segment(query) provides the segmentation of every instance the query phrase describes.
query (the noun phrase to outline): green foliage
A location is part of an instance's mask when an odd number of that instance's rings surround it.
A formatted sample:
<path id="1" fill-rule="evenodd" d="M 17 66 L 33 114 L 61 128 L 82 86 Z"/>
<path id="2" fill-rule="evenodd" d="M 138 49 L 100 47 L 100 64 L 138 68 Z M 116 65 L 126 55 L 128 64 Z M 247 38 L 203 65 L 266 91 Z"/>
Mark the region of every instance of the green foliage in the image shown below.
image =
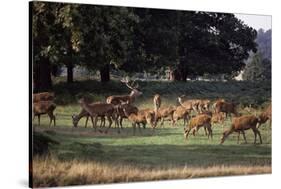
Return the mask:
<path id="1" fill-rule="evenodd" d="M 144 94 L 137 99 L 137 104 L 150 97 L 152 98 L 155 93 L 158 93 L 172 103 L 176 103 L 176 98 L 179 96 L 184 94 L 191 98 L 204 98 L 215 99 L 219 97 L 238 102 L 243 106 L 251 104 L 260 105 L 268 101 L 271 97 L 271 82 L 266 80 L 267 81 L 233 81 L 223 82 L 219 81 L 215 82 L 195 81 L 179 82 L 162 82 L 154 81 L 144 82 L 138 81 L 140 89 Z M 96 101 L 105 101 L 106 97 L 112 95 L 129 94 L 130 90 L 125 85 L 118 81 L 113 80 L 105 84 L 92 80 L 83 80 L 77 81 L 71 84 L 60 82 L 54 85 L 54 89 L 56 96 L 56 103 L 63 105 L 77 103 L 77 98 L 82 95 L 86 95 Z"/>
<path id="2" fill-rule="evenodd" d="M 244 80 L 249 80 L 253 81 L 254 80 L 271 80 L 271 61 L 267 59 L 262 59 L 262 58 L 261 54 L 255 54 L 250 62 L 246 65 L 243 75 L 242 75 Z"/>
<path id="3" fill-rule="evenodd" d="M 258 44 L 258 52 L 261 53 L 262 57 L 271 61 L 272 45 L 272 31 L 271 29 L 266 31 L 262 30 L 264 29 L 259 29 L 257 35 L 256 43 Z"/>
<path id="4" fill-rule="evenodd" d="M 168 67 L 178 70 L 180 80 L 185 80 L 187 76 L 194 76 L 208 74 L 218 74 L 225 73 L 232 76 L 236 75 L 244 66 L 243 60 L 247 58 L 249 51 L 256 51 L 256 45 L 254 41 L 256 35 L 256 31 L 244 24 L 232 14 L 185 11 L 151 9 L 122 7 L 100 6 L 60 3 L 34 2 L 32 8 L 33 58 L 35 65 L 50 64 L 57 66 L 65 65 L 70 70 L 67 74 L 73 74 L 71 71 L 75 65 L 79 64 L 86 67 L 90 70 L 98 70 L 101 74 L 101 79 L 108 80 L 110 67 L 124 70 L 128 72 L 144 71 L 155 72 L 162 71 Z M 47 65 L 47 69 L 33 69 L 38 74 L 44 78 L 35 78 L 36 86 L 49 81 L 51 69 Z M 43 75 L 42 70 L 48 74 Z M 68 81 L 72 82 L 71 76 Z"/>

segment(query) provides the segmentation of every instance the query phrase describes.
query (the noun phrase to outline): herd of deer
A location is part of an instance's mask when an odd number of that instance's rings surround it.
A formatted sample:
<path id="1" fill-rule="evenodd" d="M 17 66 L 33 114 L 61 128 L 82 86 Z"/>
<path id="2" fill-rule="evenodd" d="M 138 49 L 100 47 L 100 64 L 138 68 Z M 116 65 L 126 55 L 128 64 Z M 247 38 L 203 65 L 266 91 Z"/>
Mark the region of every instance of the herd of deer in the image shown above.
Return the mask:
<path id="1" fill-rule="evenodd" d="M 246 143 L 247 143 L 244 130 L 252 129 L 254 133 L 254 143 L 256 143 L 256 137 L 258 134 L 261 144 L 262 141 L 260 133 L 258 129 L 260 125 L 270 120 L 270 125 L 272 120 L 271 111 L 271 105 L 259 115 L 242 115 L 237 112 L 236 104 L 220 99 L 214 101 L 212 107 L 213 111 L 210 111 L 211 100 L 205 99 L 192 99 L 184 100 L 184 96 L 178 97 L 179 106 L 161 106 L 161 96 L 157 93 L 153 99 L 154 108 L 140 109 L 133 105 L 136 98 L 143 93 L 138 90 L 138 86 L 134 81 L 130 82 L 128 78 L 120 80 L 132 91 L 129 95 L 115 95 L 107 97 L 106 102 L 90 102 L 85 98 L 81 98 L 78 102 L 83 110 L 77 115 L 73 115 L 72 118 L 73 126 L 77 127 L 79 121 L 82 117 L 86 117 L 85 127 L 87 127 L 89 116 L 96 132 L 98 119 L 100 118 L 100 127 L 105 127 L 105 118 L 107 118 L 109 124 L 105 132 L 106 134 L 114 121 L 119 133 L 123 126 L 122 123 L 123 119 L 127 119 L 132 123 L 134 136 L 136 127 L 138 127 L 141 133 L 141 125 L 145 128 L 147 123 L 151 126 L 154 134 L 158 121 L 163 128 L 164 121 L 170 120 L 173 127 L 179 119 L 183 119 L 184 123 L 184 135 L 186 140 L 190 132 L 195 136 L 196 133 L 201 127 L 204 128 L 205 134 L 208 138 L 213 136 L 212 129 L 212 124 L 218 123 L 222 124 L 227 116 L 232 115 L 232 122 L 231 126 L 228 130 L 224 131 L 221 140 L 221 145 L 229 135 L 234 132 L 238 132 L 238 138 L 237 142 L 239 143 L 240 132 L 241 132 Z M 50 120 L 49 127 L 53 121 L 56 125 L 56 118 L 53 112 L 56 107 L 54 100 L 55 95 L 51 92 L 45 92 L 41 93 L 33 94 L 33 118 L 38 115 L 38 122 L 40 126 L 40 115 L 44 114 L 48 114 Z"/>

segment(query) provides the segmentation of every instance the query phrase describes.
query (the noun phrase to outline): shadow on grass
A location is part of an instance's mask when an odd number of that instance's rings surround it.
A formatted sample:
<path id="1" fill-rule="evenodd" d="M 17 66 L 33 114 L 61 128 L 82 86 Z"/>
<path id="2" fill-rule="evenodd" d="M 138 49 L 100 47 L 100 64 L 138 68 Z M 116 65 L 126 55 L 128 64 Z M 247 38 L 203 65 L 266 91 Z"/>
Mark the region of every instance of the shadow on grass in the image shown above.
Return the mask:
<path id="1" fill-rule="evenodd" d="M 83 128 L 85 127 L 79 127 L 75 128 L 75 127 L 64 126 L 54 127 L 40 126 L 36 126 L 35 125 L 34 130 L 40 132 L 45 132 L 53 134 L 58 134 L 65 135 L 69 136 L 70 135 L 74 137 L 77 136 L 81 137 L 82 136 L 93 137 L 114 138 L 122 138 L 141 137 L 162 136 L 169 136 L 176 135 L 180 134 L 175 131 L 179 128 L 156 128 L 153 133 L 152 128 L 145 127 L 147 128 L 143 129 L 141 126 L 141 130 L 140 132 L 138 128 L 136 128 L 135 133 L 135 135 L 133 135 L 133 128 L 129 127 L 124 128 L 120 129 L 120 133 L 118 133 L 118 129 L 113 127 L 108 130 L 108 133 L 104 132 L 108 129 L 106 128 L 100 128 L 99 126 L 95 132 L 95 129 L 91 127 Z M 182 129 L 183 131 L 183 126 Z"/>
<path id="2" fill-rule="evenodd" d="M 60 149 L 55 149 L 59 159 L 66 160 L 78 159 L 81 160 L 93 160 L 109 164 L 123 164 L 136 166 L 140 168 L 156 168 L 179 167 L 185 166 L 190 167 L 206 167 L 218 165 L 247 165 L 251 166 L 260 165 L 271 165 L 271 147 L 259 145 L 153 145 L 155 144 L 147 145 L 103 145 L 99 143 L 74 143 L 76 142 L 63 146 L 64 152 Z"/>

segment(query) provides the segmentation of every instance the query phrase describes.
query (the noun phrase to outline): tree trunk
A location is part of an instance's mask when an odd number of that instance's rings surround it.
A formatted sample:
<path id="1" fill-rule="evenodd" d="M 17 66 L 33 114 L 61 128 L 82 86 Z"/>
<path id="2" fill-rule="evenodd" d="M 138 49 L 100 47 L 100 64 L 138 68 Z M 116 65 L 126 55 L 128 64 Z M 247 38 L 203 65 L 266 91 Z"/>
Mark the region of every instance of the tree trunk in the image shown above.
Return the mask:
<path id="1" fill-rule="evenodd" d="M 51 89 L 52 89 L 51 70 L 51 66 L 48 58 L 42 57 L 41 57 L 38 63 L 34 63 L 34 68 L 33 72 L 34 72 L 33 80 L 34 86 L 34 92 L 38 92 L 47 91 Z"/>
<path id="2" fill-rule="evenodd" d="M 73 83 L 73 69 L 74 67 L 72 63 L 70 62 L 68 62 L 66 66 L 67 68 L 67 83 Z"/>
<path id="3" fill-rule="evenodd" d="M 171 68 L 169 68 L 169 74 L 168 72 L 169 76 L 168 74 L 168 80 L 173 81 L 175 81 L 175 70 Z"/>
<path id="4" fill-rule="evenodd" d="M 100 76 L 101 82 L 106 82 L 110 81 L 110 71 L 109 73 L 110 69 L 110 65 L 108 64 L 107 64 L 101 69 L 100 70 Z"/>

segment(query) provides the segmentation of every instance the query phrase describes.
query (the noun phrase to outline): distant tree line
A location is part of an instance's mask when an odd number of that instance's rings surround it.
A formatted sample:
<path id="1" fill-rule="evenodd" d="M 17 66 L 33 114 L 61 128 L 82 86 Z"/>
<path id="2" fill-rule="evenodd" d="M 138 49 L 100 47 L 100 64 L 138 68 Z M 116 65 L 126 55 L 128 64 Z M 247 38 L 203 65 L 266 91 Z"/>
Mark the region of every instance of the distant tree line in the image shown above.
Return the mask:
<path id="1" fill-rule="evenodd" d="M 90 70 L 99 71 L 101 82 L 106 82 L 110 80 L 110 69 L 117 69 L 132 73 L 144 71 L 154 73 L 164 72 L 169 68 L 171 80 L 186 81 L 186 79 L 207 74 L 226 74 L 231 78 L 237 75 L 245 66 L 244 62 L 249 56 L 249 52 L 257 52 L 257 45 L 255 41 L 257 33 L 254 29 L 246 25 L 232 14 L 194 11 L 182 11 L 135 8 L 61 3 L 39 2 L 30 3 L 32 31 L 32 47 L 33 77 L 35 90 L 40 91 L 52 88 L 51 74 L 56 75 L 58 68 L 64 65 L 67 69 L 67 82 L 73 82 L 73 69 L 77 64 Z"/>
<path id="2" fill-rule="evenodd" d="M 258 32 L 256 42 L 258 45 L 257 49 L 259 50 L 255 53 L 251 54 L 248 60 L 247 61 L 245 69 L 243 75 L 242 75 L 244 80 L 271 80 L 271 75 L 272 65 L 271 58 L 272 48 L 271 44 L 272 40 L 272 33 L 271 29 L 266 31 L 262 30 L 264 29 L 259 29 Z"/>

